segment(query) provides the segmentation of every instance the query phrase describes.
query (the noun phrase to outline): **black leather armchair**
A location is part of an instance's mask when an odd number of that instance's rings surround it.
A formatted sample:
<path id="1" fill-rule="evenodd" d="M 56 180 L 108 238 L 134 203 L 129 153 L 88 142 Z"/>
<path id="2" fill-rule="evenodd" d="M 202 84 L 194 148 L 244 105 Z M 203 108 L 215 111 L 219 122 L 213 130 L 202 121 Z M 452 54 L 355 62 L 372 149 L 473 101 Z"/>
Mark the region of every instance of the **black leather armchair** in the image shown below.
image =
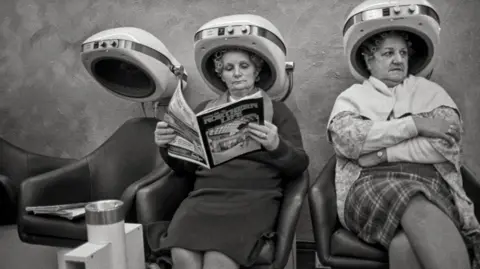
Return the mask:
<path id="1" fill-rule="evenodd" d="M 44 173 L 61 167 L 74 161 L 74 159 L 52 157 L 34 153 L 27 151 L 0 138 L 0 225 L 4 225 L 15 224 L 17 217 L 18 200 L 18 195 L 21 183 L 27 178 L 36 175 Z"/>
<path id="2" fill-rule="evenodd" d="M 320 262 L 325 268 L 342 269 L 365 269 L 388 268 L 388 255 L 387 251 L 365 243 L 359 239 L 352 233 L 341 227 L 337 216 L 335 182 L 335 171 L 336 159 L 334 155 L 325 166 L 309 190 L 308 196 L 317 255 Z M 466 192 L 476 205 L 480 205 L 480 181 L 474 177 L 473 173 L 468 168 L 464 166 L 461 171 Z M 477 206 L 475 211 L 477 218 L 480 217 L 480 208 Z"/>
<path id="3" fill-rule="evenodd" d="M 258 262 L 253 268 L 259 269 L 276 268 L 284 268 L 289 259 L 294 241 L 295 231 L 299 218 L 300 212 L 308 190 L 308 174 L 306 171 L 302 177 L 293 180 L 284 188 L 284 197 L 277 222 L 277 230 L 275 240 L 268 243 L 262 250 Z M 172 172 L 168 177 L 165 177 L 138 191 L 136 199 L 138 220 L 141 223 L 150 223 L 160 221 L 170 221 L 177 208 L 193 187 L 193 180 L 181 177 Z M 147 244 L 146 254 L 150 252 Z"/>
<path id="4" fill-rule="evenodd" d="M 139 189 L 161 178 L 170 172 L 169 167 L 164 163 L 154 142 L 154 131 L 157 119 L 149 118 L 135 118 L 127 121 L 110 137 L 100 146 L 90 154 L 71 164 L 50 172 L 29 178 L 22 183 L 20 191 L 18 229 L 20 239 L 27 243 L 70 248 L 83 244 L 87 239 L 86 227 L 83 219 L 71 221 L 55 217 L 38 216 L 30 214 L 25 211 L 25 206 L 34 206 L 86 202 L 107 199 L 119 199 L 123 201 L 126 212 L 126 222 L 136 222 L 136 212 L 134 204 L 136 194 Z"/>

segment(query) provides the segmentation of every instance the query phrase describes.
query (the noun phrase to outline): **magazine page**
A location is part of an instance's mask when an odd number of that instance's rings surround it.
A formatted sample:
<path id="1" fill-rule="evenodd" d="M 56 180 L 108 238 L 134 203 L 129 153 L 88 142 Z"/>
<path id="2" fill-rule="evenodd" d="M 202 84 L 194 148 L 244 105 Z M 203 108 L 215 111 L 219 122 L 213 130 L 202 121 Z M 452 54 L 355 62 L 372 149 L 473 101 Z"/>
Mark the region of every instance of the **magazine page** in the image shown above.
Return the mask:
<path id="1" fill-rule="evenodd" d="M 33 214 L 38 215 L 44 215 L 57 216 L 65 218 L 71 220 L 85 216 L 85 206 L 89 203 L 85 202 L 80 203 L 62 204 L 57 205 L 39 206 L 34 206 L 26 207 L 26 211 Z"/>
<path id="2" fill-rule="evenodd" d="M 258 97 L 246 98 L 235 102 L 199 113 L 197 117 L 200 131 L 202 135 L 203 144 L 205 145 L 208 159 L 212 167 L 216 166 L 240 155 L 257 150 L 261 149 L 261 145 L 247 135 L 247 129 L 248 123 L 252 122 L 264 125 L 264 116 L 263 99 L 261 95 Z"/>
<path id="3" fill-rule="evenodd" d="M 56 205 L 36 206 L 28 206 L 24 209 L 28 212 L 38 211 L 49 212 L 54 212 L 62 210 L 67 209 L 84 208 L 88 203 L 89 202 L 82 202 L 80 203 L 60 204 Z"/>
<path id="4" fill-rule="evenodd" d="M 203 143 L 198 131 L 198 126 L 196 116 L 195 114 L 186 101 L 179 86 L 175 91 L 172 97 L 164 117 L 164 121 L 168 123 L 170 127 L 175 130 L 176 136 L 174 140 L 169 143 L 168 150 L 168 154 L 173 157 L 198 164 L 207 167 L 209 167 L 204 148 Z"/>
<path id="5" fill-rule="evenodd" d="M 34 209 L 33 214 L 38 215 L 43 215 L 56 216 L 64 218 L 71 220 L 76 219 L 82 217 L 84 217 L 86 212 L 84 208 L 74 208 L 72 209 L 64 209 L 57 211 L 49 211 L 35 210 Z"/>

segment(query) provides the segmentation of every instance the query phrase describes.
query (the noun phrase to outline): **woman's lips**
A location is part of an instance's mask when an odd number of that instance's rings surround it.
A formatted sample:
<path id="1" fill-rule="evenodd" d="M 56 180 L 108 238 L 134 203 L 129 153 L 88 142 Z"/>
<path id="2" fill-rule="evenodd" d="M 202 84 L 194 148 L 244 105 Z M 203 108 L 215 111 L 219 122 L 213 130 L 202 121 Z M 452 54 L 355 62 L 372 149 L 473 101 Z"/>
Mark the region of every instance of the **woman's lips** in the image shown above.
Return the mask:
<path id="1" fill-rule="evenodd" d="M 403 68 L 401 67 L 396 67 L 389 69 L 389 71 L 403 71 Z"/>

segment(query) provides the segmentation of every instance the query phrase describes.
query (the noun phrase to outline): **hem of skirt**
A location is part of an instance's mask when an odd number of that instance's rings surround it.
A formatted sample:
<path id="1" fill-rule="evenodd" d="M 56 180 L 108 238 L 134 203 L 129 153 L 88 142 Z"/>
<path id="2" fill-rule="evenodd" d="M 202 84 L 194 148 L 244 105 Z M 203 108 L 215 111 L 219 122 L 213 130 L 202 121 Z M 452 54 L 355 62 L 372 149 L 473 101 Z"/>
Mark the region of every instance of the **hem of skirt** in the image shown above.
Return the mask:
<path id="1" fill-rule="evenodd" d="M 195 252 L 205 253 L 206 252 L 213 251 L 221 253 L 231 259 L 241 267 L 249 267 L 253 266 L 258 259 L 261 252 L 263 248 L 266 244 L 268 239 L 272 239 L 275 235 L 275 232 L 264 232 L 255 242 L 250 253 L 245 261 L 240 261 L 236 259 L 224 251 L 217 248 L 199 248 L 182 246 L 181 244 L 173 244 L 169 246 L 160 248 L 158 251 L 162 253 L 155 259 L 158 261 L 169 264 L 171 269 L 173 262 L 171 256 L 171 248 L 180 248 Z"/>
<path id="2" fill-rule="evenodd" d="M 419 190 L 409 195 L 408 199 L 408 203 L 403 204 L 398 208 L 397 213 L 400 217 L 395 218 L 396 222 L 393 226 L 396 228 L 392 229 L 388 234 L 389 241 L 387 242 L 379 242 L 375 239 L 371 240 L 363 236 L 362 237 L 360 232 L 356 236 L 360 238 L 362 240 L 370 244 L 379 244 L 385 248 L 388 249 L 391 242 L 396 233 L 398 232 L 401 221 L 401 217 L 405 213 L 406 209 L 410 202 L 413 197 L 420 194 L 422 195 L 429 201 L 433 204 L 436 205 L 435 201 L 423 190 Z M 345 226 L 346 224 L 348 230 L 353 232 L 355 230 L 350 227 L 349 226 L 345 218 Z"/>
<path id="3" fill-rule="evenodd" d="M 179 248 L 194 252 L 198 252 L 202 253 L 209 252 L 213 251 L 221 253 L 231 259 L 236 263 L 242 267 L 249 267 L 254 263 L 256 259 L 252 262 L 247 261 L 246 263 L 238 261 L 238 260 L 219 249 L 213 248 L 198 248 L 186 247 L 179 245 L 173 245 L 168 247 L 162 248 L 161 249 L 162 252 L 168 252 L 168 254 L 164 253 L 160 255 L 156 258 L 156 261 L 160 261 L 164 263 L 166 263 L 170 265 L 171 266 L 167 268 L 171 268 L 172 265 L 173 267 L 173 262 L 171 256 L 171 249 L 175 248 Z M 258 259 L 258 254 L 257 257 Z"/>

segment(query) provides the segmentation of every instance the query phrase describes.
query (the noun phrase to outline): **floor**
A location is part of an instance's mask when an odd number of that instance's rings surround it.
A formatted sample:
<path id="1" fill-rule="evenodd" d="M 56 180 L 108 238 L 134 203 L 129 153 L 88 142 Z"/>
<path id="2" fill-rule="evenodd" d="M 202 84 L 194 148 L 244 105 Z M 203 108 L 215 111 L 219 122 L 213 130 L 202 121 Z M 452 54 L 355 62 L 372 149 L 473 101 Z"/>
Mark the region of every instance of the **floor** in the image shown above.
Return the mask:
<path id="1" fill-rule="evenodd" d="M 57 269 L 57 258 L 56 254 L 58 250 L 57 248 L 36 245 L 26 244 L 20 241 L 17 233 L 16 226 L 12 225 L 8 226 L 0 226 L 0 268 L 3 269 Z M 314 252 L 310 250 L 300 249 L 297 252 L 297 269 L 314 269 L 315 265 Z"/>
<path id="2" fill-rule="evenodd" d="M 20 241 L 17 233 L 16 226 L 12 225 L 8 226 L 0 226 L 0 268 L 3 269 L 55 269 L 57 266 L 56 248 L 50 247 L 27 244 Z"/>

